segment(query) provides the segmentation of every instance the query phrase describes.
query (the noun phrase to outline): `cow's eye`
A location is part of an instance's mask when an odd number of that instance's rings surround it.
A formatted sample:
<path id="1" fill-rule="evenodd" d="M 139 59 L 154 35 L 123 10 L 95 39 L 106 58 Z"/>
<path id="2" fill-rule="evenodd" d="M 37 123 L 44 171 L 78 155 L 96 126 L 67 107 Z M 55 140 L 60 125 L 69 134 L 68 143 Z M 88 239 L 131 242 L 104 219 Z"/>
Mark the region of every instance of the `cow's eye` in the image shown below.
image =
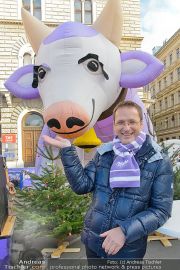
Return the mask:
<path id="1" fill-rule="evenodd" d="M 89 59 L 83 62 L 83 64 L 86 70 L 92 74 L 97 75 L 103 74 L 102 73 L 102 69 L 100 64 L 98 60 L 94 59 L 90 58 L 92 59 Z"/>
<path id="2" fill-rule="evenodd" d="M 41 81 L 45 76 L 46 74 L 46 70 L 42 67 L 40 66 L 38 70 L 38 76 Z"/>
<path id="3" fill-rule="evenodd" d="M 87 67 L 90 71 L 95 72 L 97 72 L 99 68 L 99 64 L 98 61 L 94 60 L 92 60 L 87 63 Z"/>
<path id="4" fill-rule="evenodd" d="M 81 58 L 78 60 L 78 64 L 84 63 L 83 64 L 83 65 L 88 72 L 89 70 L 91 74 L 99 75 L 103 74 L 106 80 L 110 79 L 109 78 L 108 74 L 105 72 L 103 63 L 100 62 L 98 58 L 98 55 L 92 54 L 91 53 L 87 55 L 86 56 Z"/>

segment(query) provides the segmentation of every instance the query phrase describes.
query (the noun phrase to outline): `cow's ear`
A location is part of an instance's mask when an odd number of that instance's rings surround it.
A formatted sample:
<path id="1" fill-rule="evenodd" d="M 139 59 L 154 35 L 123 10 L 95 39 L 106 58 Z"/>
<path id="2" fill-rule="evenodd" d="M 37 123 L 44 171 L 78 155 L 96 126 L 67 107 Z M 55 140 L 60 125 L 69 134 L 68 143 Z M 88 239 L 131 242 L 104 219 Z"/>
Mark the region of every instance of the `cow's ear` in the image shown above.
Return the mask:
<path id="1" fill-rule="evenodd" d="M 8 79 L 4 84 L 7 89 L 15 96 L 19 98 L 26 99 L 34 99 L 40 97 L 39 93 L 38 88 L 34 88 L 32 87 L 33 77 L 33 65 L 28 65 L 23 67 L 22 67 L 15 71 Z"/>
<path id="2" fill-rule="evenodd" d="M 151 82 L 157 77 L 159 76 L 163 69 L 163 63 L 153 56 L 145 52 L 139 51 L 131 51 L 129 52 L 121 53 L 122 71 L 120 81 L 120 86 L 126 88 L 135 88 L 144 86 Z"/>

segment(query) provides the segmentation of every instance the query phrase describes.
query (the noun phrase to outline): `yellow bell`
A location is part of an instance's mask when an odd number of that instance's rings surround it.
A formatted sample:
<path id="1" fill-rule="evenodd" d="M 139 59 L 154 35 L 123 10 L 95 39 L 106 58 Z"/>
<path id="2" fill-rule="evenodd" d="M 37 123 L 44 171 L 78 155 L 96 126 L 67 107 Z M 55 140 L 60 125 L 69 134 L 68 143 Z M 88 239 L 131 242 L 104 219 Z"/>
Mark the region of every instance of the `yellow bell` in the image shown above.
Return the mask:
<path id="1" fill-rule="evenodd" d="M 79 147 L 80 148 L 86 149 L 84 150 L 87 152 L 88 152 L 93 148 L 98 146 L 101 145 L 102 142 L 101 141 L 96 135 L 95 130 L 94 132 L 94 128 L 89 129 L 86 133 L 79 137 L 74 140 L 73 143 L 74 145 Z"/>

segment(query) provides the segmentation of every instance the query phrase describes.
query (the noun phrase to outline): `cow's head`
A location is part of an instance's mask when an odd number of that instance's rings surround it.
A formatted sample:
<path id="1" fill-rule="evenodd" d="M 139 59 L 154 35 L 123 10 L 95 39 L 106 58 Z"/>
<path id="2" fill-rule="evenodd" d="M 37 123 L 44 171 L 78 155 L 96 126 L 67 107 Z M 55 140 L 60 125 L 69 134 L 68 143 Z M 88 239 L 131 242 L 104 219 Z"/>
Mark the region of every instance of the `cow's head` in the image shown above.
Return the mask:
<path id="1" fill-rule="evenodd" d="M 109 0 L 106 5 L 100 16 L 91 28 L 80 23 L 70 22 L 64 23 L 56 28 L 53 32 L 46 26 L 35 18 L 30 15 L 26 10 L 22 9 L 22 16 L 26 32 L 33 48 L 36 53 L 36 61 L 35 65 L 30 65 L 20 68 L 12 74 L 5 84 L 6 88 L 16 96 L 25 99 L 29 99 L 41 97 L 44 107 L 44 119 L 48 126 L 55 132 L 66 138 L 74 138 L 80 136 L 93 126 L 99 118 L 103 119 L 103 112 L 107 112 L 110 107 L 112 109 L 122 93 L 122 88 L 135 87 L 140 87 L 146 85 L 157 77 L 160 73 L 162 69 L 162 63 L 147 53 L 136 51 L 120 53 L 118 48 L 120 44 L 122 24 L 122 17 L 120 4 L 120 0 Z"/>

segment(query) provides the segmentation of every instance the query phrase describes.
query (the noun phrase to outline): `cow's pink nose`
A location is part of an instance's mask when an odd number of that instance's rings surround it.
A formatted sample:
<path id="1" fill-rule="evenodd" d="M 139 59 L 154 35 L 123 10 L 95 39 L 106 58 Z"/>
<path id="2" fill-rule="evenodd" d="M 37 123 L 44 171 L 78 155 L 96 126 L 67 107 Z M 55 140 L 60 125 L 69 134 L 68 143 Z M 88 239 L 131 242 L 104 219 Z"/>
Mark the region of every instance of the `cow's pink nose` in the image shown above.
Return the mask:
<path id="1" fill-rule="evenodd" d="M 84 109 L 79 105 L 75 103 L 68 101 L 62 101 L 64 102 L 59 102 L 54 104 L 47 108 L 48 109 L 44 111 L 44 119 L 49 128 L 60 135 L 61 136 L 67 138 L 74 138 L 79 136 L 83 134 L 88 128 L 88 124 L 90 120 L 90 118 Z"/>

